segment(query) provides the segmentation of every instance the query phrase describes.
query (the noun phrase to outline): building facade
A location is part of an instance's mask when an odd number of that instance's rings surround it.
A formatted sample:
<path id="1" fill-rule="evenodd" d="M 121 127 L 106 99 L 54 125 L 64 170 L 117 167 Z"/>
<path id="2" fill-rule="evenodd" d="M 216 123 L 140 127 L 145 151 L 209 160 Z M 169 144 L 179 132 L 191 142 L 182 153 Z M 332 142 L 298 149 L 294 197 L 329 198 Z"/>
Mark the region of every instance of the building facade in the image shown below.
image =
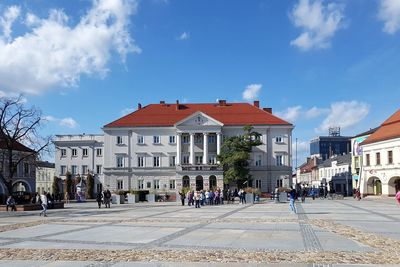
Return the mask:
<path id="1" fill-rule="evenodd" d="M 349 154 L 351 149 L 350 145 L 350 141 L 351 137 L 339 136 L 321 136 L 314 139 L 310 141 L 310 151 L 311 157 L 316 157 L 325 160 L 335 155 Z"/>
<path id="2" fill-rule="evenodd" d="M 95 192 L 102 189 L 103 174 L 104 154 L 104 135 L 83 134 L 81 135 L 56 135 L 54 142 L 55 146 L 55 175 L 65 181 L 67 174 L 70 174 L 73 179 L 78 176 L 85 178 L 90 173 L 94 177 L 95 185 Z M 62 193 L 65 190 L 63 182 L 60 189 Z"/>
<path id="3" fill-rule="evenodd" d="M 351 153 L 352 157 L 351 162 L 352 183 L 352 187 L 355 189 L 360 187 L 359 180 L 360 174 L 362 167 L 363 162 L 362 159 L 362 150 L 361 143 L 368 138 L 371 134 L 375 132 L 378 128 L 373 128 L 375 129 L 369 129 L 371 130 L 359 134 L 355 136 L 351 139 L 351 148 L 352 146 Z"/>
<path id="4" fill-rule="evenodd" d="M 399 110 L 390 117 L 372 134 L 364 141 L 361 143 L 363 159 L 363 162 L 360 180 L 360 189 L 362 196 L 371 195 L 394 196 L 400 189 L 400 110 Z"/>
<path id="5" fill-rule="evenodd" d="M 103 142 L 104 153 L 102 158 L 103 172 L 99 177 L 102 185 L 114 191 L 121 190 L 144 190 L 156 192 L 178 191 L 184 188 L 199 189 L 206 189 L 218 187 L 224 188 L 223 171 L 217 161 L 217 156 L 220 152 L 225 138 L 242 134 L 244 126 L 251 125 L 254 131 L 260 133 L 262 144 L 252 150 L 250 164 L 250 173 L 253 179 L 251 186 L 258 188 L 264 192 L 270 192 L 277 186 L 291 186 L 291 159 L 292 155 L 291 146 L 293 125 L 272 115 L 272 110 L 268 108 L 263 109 L 259 107 L 259 102 L 255 101 L 253 105 L 246 103 L 228 103 L 222 99 L 218 103 L 202 104 L 168 104 L 163 101 L 143 107 L 139 104 L 136 111 L 106 125 L 102 129 L 104 133 Z M 71 142 L 64 142 L 65 147 L 71 147 Z M 56 162 L 56 167 L 61 165 Z"/>
<path id="6" fill-rule="evenodd" d="M 12 145 L 12 159 L 15 163 L 19 162 L 16 167 L 16 171 L 12 179 L 8 181 L 9 173 L 9 153 L 7 149 L 5 138 L 7 138 L 0 134 L 0 199 L 3 201 L 11 192 L 8 192 L 6 182 L 10 182 L 12 186 L 12 193 L 27 194 L 27 195 L 32 194 L 35 190 L 35 175 L 36 152 L 22 144 L 18 142 L 14 142 Z"/>
<path id="7" fill-rule="evenodd" d="M 53 192 L 52 186 L 55 174 L 55 165 L 56 164 L 45 161 L 38 161 L 36 164 L 36 192 L 40 193 L 41 194 L 44 192 L 48 192 L 52 194 Z"/>
<path id="8" fill-rule="evenodd" d="M 351 168 L 351 154 L 344 155 L 334 156 L 324 161 L 320 164 L 318 166 L 319 175 L 320 179 L 319 184 L 327 186 L 328 191 L 337 193 L 346 196 L 352 195 L 353 191 L 352 183 Z"/>

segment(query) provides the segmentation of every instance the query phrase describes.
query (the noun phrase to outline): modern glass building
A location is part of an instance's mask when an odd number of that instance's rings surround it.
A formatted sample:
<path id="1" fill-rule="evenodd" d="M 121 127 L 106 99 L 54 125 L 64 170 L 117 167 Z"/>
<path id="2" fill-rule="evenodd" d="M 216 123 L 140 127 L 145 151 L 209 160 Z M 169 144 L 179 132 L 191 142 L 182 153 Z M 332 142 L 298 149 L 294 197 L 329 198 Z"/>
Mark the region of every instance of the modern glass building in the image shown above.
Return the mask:
<path id="1" fill-rule="evenodd" d="M 329 158 L 334 155 L 341 155 L 350 153 L 351 149 L 351 137 L 343 136 L 321 136 L 314 139 L 310 141 L 310 151 L 311 157 L 318 157 L 324 160 Z"/>

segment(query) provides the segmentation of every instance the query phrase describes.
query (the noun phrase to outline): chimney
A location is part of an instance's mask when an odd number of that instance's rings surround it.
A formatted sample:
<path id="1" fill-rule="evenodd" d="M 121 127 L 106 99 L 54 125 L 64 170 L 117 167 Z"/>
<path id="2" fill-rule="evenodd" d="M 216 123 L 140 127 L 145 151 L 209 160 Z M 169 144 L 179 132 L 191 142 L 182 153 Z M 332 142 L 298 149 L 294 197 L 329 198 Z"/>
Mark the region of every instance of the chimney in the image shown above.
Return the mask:
<path id="1" fill-rule="evenodd" d="M 264 111 L 269 113 L 272 114 L 272 108 L 263 108 Z"/>
<path id="2" fill-rule="evenodd" d="M 141 103 L 138 103 L 137 109 L 140 110 L 142 107 Z"/>
<path id="3" fill-rule="evenodd" d="M 226 100 L 219 100 L 218 103 L 219 101 L 219 106 L 226 106 Z"/>
<path id="4" fill-rule="evenodd" d="M 176 110 L 179 110 L 180 108 L 179 100 L 176 100 Z"/>
<path id="5" fill-rule="evenodd" d="M 161 100 L 160 103 L 160 104 L 165 105 L 165 101 Z"/>
<path id="6" fill-rule="evenodd" d="M 260 101 L 256 100 L 253 102 L 253 104 L 254 106 L 258 108 L 259 108 Z"/>

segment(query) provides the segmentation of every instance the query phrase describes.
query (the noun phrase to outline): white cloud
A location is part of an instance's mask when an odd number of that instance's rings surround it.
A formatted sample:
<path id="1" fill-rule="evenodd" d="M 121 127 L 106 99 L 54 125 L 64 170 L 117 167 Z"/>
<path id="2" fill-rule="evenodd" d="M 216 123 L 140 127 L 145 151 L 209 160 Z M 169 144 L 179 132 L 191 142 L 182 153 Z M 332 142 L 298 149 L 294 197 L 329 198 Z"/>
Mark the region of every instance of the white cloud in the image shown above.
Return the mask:
<path id="1" fill-rule="evenodd" d="M 124 116 L 131 113 L 135 111 L 135 109 L 133 108 L 126 108 L 122 110 L 120 111 L 122 112 L 120 112 L 122 116 Z"/>
<path id="2" fill-rule="evenodd" d="M 400 29 L 400 1 L 398 0 L 380 0 L 380 3 L 378 17 L 380 20 L 384 22 L 384 26 L 383 31 L 390 34 L 394 34 L 398 30 Z"/>
<path id="3" fill-rule="evenodd" d="M 54 122 L 60 125 L 60 126 L 64 126 L 70 128 L 76 128 L 78 127 L 78 123 L 73 119 L 74 118 L 68 117 L 61 119 L 55 117 L 50 115 L 45 115 L 47 116 L 43 116 L 42 119 L 49 122 Z"/>
<path id="4" fill-rule="evenodd" d="M 316 132 L 327 132 L 330 127 L 334 127 L 339 126 L 342 130 L 347 128 L 352 127 L 358 123 L 368 115 L 370 108 L 368 104 L 362 102 L 354 101 L 343 101 L 341 102 L 332 103 L 330 109 L 329 114 L 324 120 L 320 126 L 316 130 Z"/>
<path id="5" fill-rule="evenodd" d="M 285 120 L 293 123 L 300 115 L 302 107 L 300 106 L 292 106 L 294 107 L 289 107 L 285 110 L 287 111 L 277 112 L 276 111 L 276 115 L 281 118 Z"/>
<path id="6" fill-rule="evenodd" d="M 10 6 L 5 10 L 3 14 L 0 18 L 0 26 L 2 30 L 3 33 L 1 37 L 6 41 L 10 40 L 12 31 L 11 29 L 12 25 L 16 19 L 17 19 L 20 14 L 20 7 L 16 6 Z"/>
<path id="7" fill-rule="evenodd" d="M 313 107 L 307 110 L 304 110 L 302 106 L 298 105 L 298 106 L 289 107 L 284 111 L 276 112 L 276 115 L 281 118 L 292 123 L 293 123 L 299 118 L 312 119 L 320 116 L 330 111 L 328 109 Z"/>
<path id="8" fill-rule="evenodd" d="M 107 65 L 114 53 L 118 54 L 123 62 L 129 53 L 140 53 L 140 48 L 136 46 L 129 32 L 129 17 L 136 12 L 137 6 L 136 0 L 93 0 L 92 7 L 79 20 L 75 25 L 71 25 L 69 17 L 61 10 L 50 10 L 48 18 L 39 18 L 30 12 L 26 14 L 24 23 L 28 27 L 28 31 L 12 38 L 12 24 L 20 14 L 20 8 L 16 6 L 9 7 L 0 18 L 0 24 L 3 31 L 0 37 L 0 86 L 2 90 L 14 92 L 22 92 L 30 94 L 39 94 L 51 88 L 63 86 L 64 87 L 77 86 L 81 75 L 98 75 L 103 78 L 109 72 Z"/>
<path id="9" fill-rule="evenodd" d="M 249 101 L 255 100 L 258 97 L 260 90 L 261 92 L 262 84 L 251 84 L 249 85 L 248 85 L 244 91 L 243 90 L 242 96 L 244 100 Z"/>
<path id="10" fill-rule="evenodd" d="M 329 48 L 331 39 L 339 28 L 344 27 L 343 23 L 344 15 L 343 11 L 344 7 L 341 5 L 333 3 L 323 4 L 321 0 L 299 0 L 299 4 L 295 5 L 290 15 L 290 17 L 295 26 L 301 28 L 303 31 L 296 39 L 292 40 L 290 44 L 296 46 L 302 50 L 309 50 L 314 48 L 321 49 Z"/>
<path id="11" fill-rule="evenodd" d="M 312 119 L 320 116 L 329 112 L 329 109 L 323 108 L 317 108 L 315 106 L 304 112 L 304 115 L 306 119 Z"/>
<path id="12" fill-rule="evenodd" d="M 186 32 L 183 32 L 178 38 L 178 40 L 186 40 L 190 38 L 190 34 Z"/>

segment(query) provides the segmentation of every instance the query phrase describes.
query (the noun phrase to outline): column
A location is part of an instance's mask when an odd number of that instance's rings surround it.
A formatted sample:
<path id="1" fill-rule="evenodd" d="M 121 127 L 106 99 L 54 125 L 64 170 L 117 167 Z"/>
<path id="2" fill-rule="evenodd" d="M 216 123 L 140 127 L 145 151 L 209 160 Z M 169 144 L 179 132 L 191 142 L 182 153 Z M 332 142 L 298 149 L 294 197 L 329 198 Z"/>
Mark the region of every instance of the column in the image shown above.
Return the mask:
<path id="1" fill-rule="evenodd" d="M 189 162 L 190 164 L 194 164 L 195 163 L 194 158 L 194 135 L 195 135 L 194 133 L 190 133 L 190 151 Z"/>
<path id="2" fill-rule="evenodd" d="M 220 153 L 221 145 L 221 132 L 217 132 L 216 135 L 217 133 L 217 155 L 221 154 Z M 216 162 L 219 163 L 219 161 Z"/>
<path id="3" fill-rule="evenodd" d="M 176 158 L 176 165 L 180 165 L 181 163 L 181 138 L 182 134 L 181 133 L 177 133 L 176 138 L 177 155 Z"/>
<path id="4" fill-rule="evenodd" d="M 208 133 L 203 133 L 203 164 L 208 164 Z"/>

